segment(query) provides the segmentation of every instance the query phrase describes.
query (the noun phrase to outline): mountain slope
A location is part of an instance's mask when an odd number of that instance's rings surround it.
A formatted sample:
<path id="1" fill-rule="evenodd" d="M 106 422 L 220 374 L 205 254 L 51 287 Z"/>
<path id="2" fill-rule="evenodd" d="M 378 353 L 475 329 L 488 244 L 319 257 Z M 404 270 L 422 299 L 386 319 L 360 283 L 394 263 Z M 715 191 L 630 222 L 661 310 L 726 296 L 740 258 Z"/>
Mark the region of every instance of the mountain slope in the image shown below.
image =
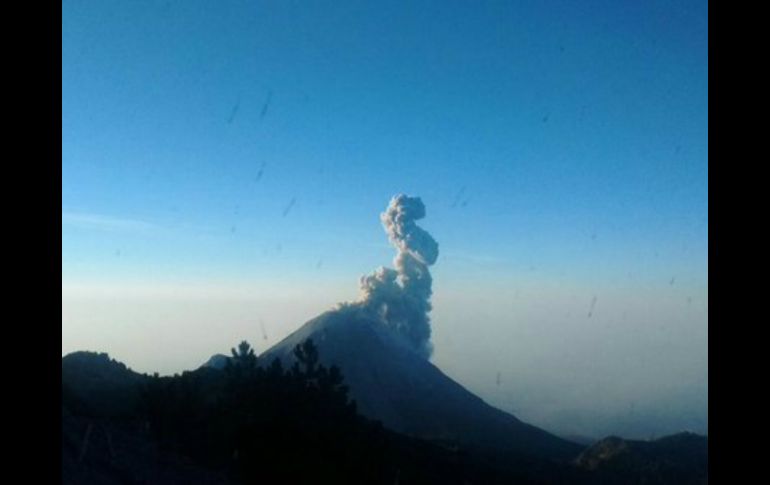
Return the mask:
<path id="1" fill-rule="evenodd" d="M 266 365 L 278 357 L 286 366 L 293 363 L 292 349 L 307 338 L 312 338 L 318 348 L 321 362 L 326 365 L 337 365 L 341 370 L 361 413 L 370 418 L 379 420 L 387 427 L 395 431 L 417 437 L 446 443 L 549 459 L 566 460 L 574 458 L 584 447 L 550 434 L 491 406 L 442 373 L 438 368 L 413 351 L 387 328 L 366 316 L 354 306 L 325 313 L 314 319 L 261 355 L 261 361 Z"/>

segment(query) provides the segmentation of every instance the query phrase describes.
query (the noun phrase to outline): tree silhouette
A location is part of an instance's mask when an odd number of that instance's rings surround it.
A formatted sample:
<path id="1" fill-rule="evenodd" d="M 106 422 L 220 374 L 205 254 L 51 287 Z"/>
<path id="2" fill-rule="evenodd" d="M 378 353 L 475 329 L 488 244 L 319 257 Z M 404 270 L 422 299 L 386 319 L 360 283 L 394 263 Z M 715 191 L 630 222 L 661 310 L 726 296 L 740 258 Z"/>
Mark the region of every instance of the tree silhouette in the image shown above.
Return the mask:
<path id="1" fill-rule="evenodd" d="M 247 341 L 243 340 L 238 346 L 238 351 L 234 348 L 231 349 L 232 357 L 233 362 L 237 365 L 248 368 L 256 367 L 257 359 L 254 350 Z"/>
<path id="2" fill-rule="evenodd" d="M 319 357 L 317 348 L 311 339 L 307 339 L 303 343 L 296 346 L 293 352 L 299 363 L 303 366 L 304 376 L 309 379 L 315 378 L 317 374 L 317 366 Z"/>

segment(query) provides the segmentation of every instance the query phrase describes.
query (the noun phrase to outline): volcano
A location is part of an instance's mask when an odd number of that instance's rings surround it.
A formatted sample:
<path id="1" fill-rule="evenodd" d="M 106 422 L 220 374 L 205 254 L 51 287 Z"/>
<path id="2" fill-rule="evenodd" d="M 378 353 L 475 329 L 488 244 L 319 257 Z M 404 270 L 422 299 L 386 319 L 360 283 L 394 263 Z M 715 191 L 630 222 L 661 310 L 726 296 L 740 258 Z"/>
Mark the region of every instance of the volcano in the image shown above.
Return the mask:
<path id="1" fill-rule="evenodd" d="M 582 451 L 583 447 L 548 433 L 488 404 L 443 373 L 396 333 L 353 304 L 323 314 L 311 320 L 259 357 L 264 366 L 279 358 L 284 366 L 294 365 L 295 360 L 293 347 L 311 338 L 319 350 L 320 362 L 327 366 L 336 365 L 341 371 L 361 414 L 371 419 L 378 420 L 387 428 L 406 435 L 465 449 L 473 449 L 541 459 L 564 461 L 574 458 Z"/>
<path id="2" fill-rule="evenodd" d="M 489 405 L 443 373 L 429 361 L 432 349 L 429 313 L 432 281 L 429 268 L 438 259 L 439 245 L 428 232 L 415 223 L 427 215 L 421 198 L 396 194 L 380 217 L 389 240 L 397 252 L 392 269 L 382 267 L 360 280 L 362 298 L 356 302 L 344 304 L 311 320 L 261 356 L 263 366 L 279 358 L 285 367 L 294 364 L 293 348 L 310 338 L 317 346 L 322 364 L 339 367 L 361 414 L 382 423 L 385 427 L 402 434 L 445 444 L 453 448 L 474 449 L 512 456 L 565 460 L 573 458 L 583 449 L 580 445 L 559 438 Z"/>

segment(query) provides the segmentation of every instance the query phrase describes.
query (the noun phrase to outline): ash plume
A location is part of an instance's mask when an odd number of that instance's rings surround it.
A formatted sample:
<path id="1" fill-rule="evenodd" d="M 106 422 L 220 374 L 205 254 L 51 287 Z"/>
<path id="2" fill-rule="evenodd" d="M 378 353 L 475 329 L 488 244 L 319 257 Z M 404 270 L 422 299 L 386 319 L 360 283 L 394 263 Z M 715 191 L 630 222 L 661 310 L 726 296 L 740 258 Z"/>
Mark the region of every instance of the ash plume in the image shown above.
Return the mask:
<path id="1" fill-rule="evenodd" d="M 387 208 L 380 218 L 390 241 L 398 251 L 394 261 L 395 269 L 381 267 L 371 274 L 361 278 L 360 285 L 362 296 L 360 303 L 362 307 L 372 312 L 387 326 L 403 337 L 424 357 L 429 358 L 432 352 L 430 320 L 428 314 L 432 308 L 430 303 L 432 281 L 428 267 L 436 262 L 438 255 L 438 243 L 424 230 L 414 222 L 426 216 L 425 206 L 419 197 L 410 197 L 401 193 L 392 198 Z"/>

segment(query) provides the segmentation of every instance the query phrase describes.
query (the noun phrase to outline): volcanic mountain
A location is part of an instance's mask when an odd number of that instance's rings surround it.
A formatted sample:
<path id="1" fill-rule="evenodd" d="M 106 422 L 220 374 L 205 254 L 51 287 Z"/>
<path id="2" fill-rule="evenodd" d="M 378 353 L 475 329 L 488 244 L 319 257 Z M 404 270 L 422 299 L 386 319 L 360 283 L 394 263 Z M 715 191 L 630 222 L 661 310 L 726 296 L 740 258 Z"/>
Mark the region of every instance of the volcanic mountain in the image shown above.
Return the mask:
<path id="1" fill-rule="evenodd" d="M 365 416 L 382 422 L 384 426 L 400 433 L 441 443 L 455 447 L 507 453 L 541 459 L 568 460 L 576 457 L 583 450 L 582 446 L 562 439 L 491 406 L 447 376 L 420 354 L 404 339 L 355 305 L 349 305 L 323 314 L 313 319 L 260 356 L 263 365 L 267 365 L 277 358 L 286 366 L 294 363 L 293 347 L 311 338 L 318 348 L 321 363 L 328 366 L 335 365 L 340 368 L 361 413 Z"/>
<path id="2" fill-rule="evenodd" d="M 501 457 L 504 462 L 514 457 L 537 461 L 542 459 L 566 461 L 577 456 L 582 446 L 554 436 L 489 405 L 444 374 L 429 361 L 432 350 L 430 321 L 432 282 L 429 267 L 438 260 L 439 244 L 415 222 L 426 216 L 425 206 L 420 198 L 397 193 L 380 217 L 389 240 L 396 250 L 393 269 L 382 267 L 360 280 L 361 299 L 325 313 L 310 321 L 261 356 L 263 366 L 278 358 L 286 367 L 294 364 L 293 348 L 311 338 L 317 346 L 322 364 L 339 366 L 362 415 L 379 421 L 391 430 L 414 437 L 442 443 L 452 448 L 470 449 Z"/>

